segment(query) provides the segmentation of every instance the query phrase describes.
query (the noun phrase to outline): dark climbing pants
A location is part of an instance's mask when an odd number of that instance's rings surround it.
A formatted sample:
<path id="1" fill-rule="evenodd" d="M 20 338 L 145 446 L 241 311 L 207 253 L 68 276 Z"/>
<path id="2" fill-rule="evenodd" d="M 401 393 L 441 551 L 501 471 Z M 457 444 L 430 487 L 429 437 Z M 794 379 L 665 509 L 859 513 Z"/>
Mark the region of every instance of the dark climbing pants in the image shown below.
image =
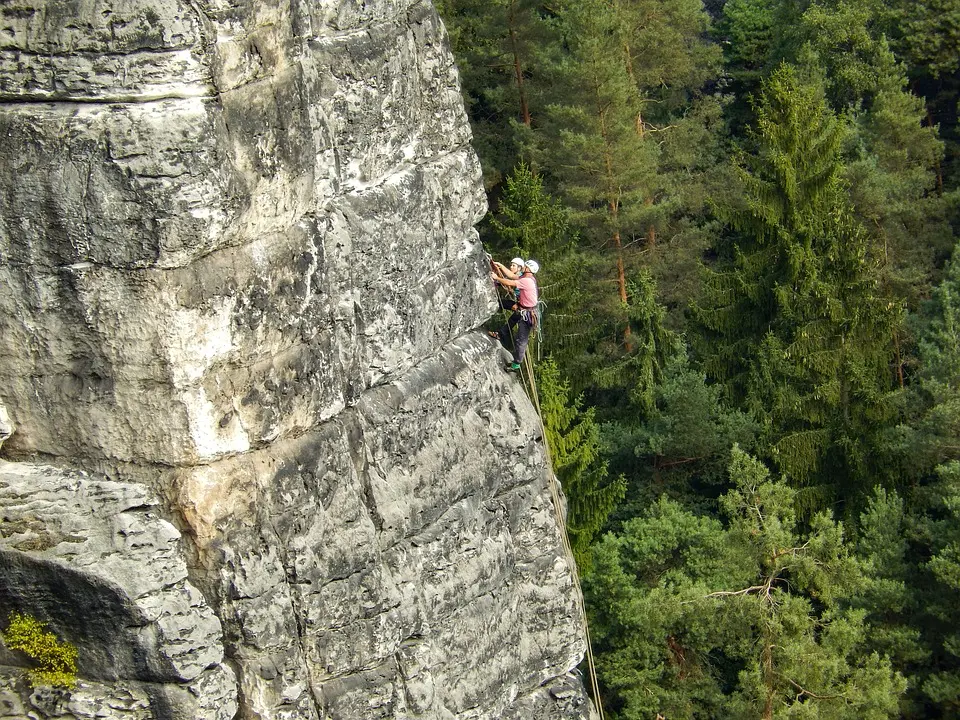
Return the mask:
<path id="1" fill-rule="evenodd" d="M 507 323 L 499 329 L 498 333 L 502 344 L 507 347 L 512 328 L 515 328 L 514 333 L 514 361 L 518 364 L 522 362 L 529 339 L 530 333 L 533 327 L 533 317 L 532 313 L 529 314 L 530 322 L 524 319 L 519 311 L 515 311 L 509 318 Z"/>
<path id="2" fill-rule="evenodd" d="M 522 363 L 528 342 L 530 333 L 533 327 L 532 323 L 524 319 L 518 315 L 518 320 L 516 324 L 514 362 L 518 364 Z"/>

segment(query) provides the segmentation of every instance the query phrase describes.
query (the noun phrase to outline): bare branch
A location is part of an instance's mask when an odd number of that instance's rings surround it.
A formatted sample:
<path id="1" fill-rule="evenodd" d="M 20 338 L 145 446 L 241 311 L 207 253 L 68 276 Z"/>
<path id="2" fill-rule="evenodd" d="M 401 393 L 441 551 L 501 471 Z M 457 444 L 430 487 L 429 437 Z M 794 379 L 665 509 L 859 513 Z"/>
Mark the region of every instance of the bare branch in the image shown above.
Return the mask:
<path id="1" fill-rule="evenodd" d="M 704 596 L 709 598 L 712 597 L 740 596 L 769 589 L 766 583 L 765 585 L 753 586 L 736 591 L 717 591 Z"/>
<path id="2" fill-rule="evenodd" d="M 826 695 L 820 695 L 807 690 L 790 678 L 785 678 L 793 687 L 799 691 L 796 697 L 797 703 L 802 700 L 803 696 L 807 696 L 816 699 L 835 699 L 844 698 L 847 696 L 842 693 Z"/>

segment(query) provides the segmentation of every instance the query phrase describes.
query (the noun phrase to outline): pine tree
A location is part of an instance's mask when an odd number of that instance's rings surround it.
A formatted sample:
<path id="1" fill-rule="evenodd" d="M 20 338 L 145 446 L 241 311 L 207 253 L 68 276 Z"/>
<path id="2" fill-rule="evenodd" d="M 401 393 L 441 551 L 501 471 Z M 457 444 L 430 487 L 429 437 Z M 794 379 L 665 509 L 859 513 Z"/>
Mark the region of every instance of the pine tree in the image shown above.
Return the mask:
<path id="1" fill-rule="evenodd" d="M 854 118 L 843 152 L 854 213 L 864 226 L 883 263 L 883 279 L 891 291 L 905 298 L 913 308 L 926 296 L 937 269 L 952 245 L 951 219 L 956 216 L 957 198 L 944 192 L 941 168 L 943 145 L 922 101 L 907 89 L 907 72 L 887 41 L 892 30 L 898 33 L 911 13 L 893 3 L 881 3 L 874 0 L 835 0 L 831 2 L 732 0 L 724 7 L 727 50 L 739 97 L 758 90 L 762 80 L 783 60 L 801 68 L 801 74 L 824 83 L 827 103 L 837 113 Z"/>
<path id="2" fill-rule="evenodd" d="M 960 0 L 893 0 L 885 5 L 885 28 L 898 58 L 905 63 L 912 91 L 925 99 L 927 125 L 938 127 L 940 136 L 946 142 L 946 153 L 943 164 L 937 168 L 939 188 L 948 190 L 957 188 L 960 169 L 960 124 L 958 118 L 957 98 L 960 91 Z"/>
<path id="3" fill-rule="evenodd" d="M 631 409 L 646 413 L 653 409 L 655 388 L 663 378 L 665 368 L 671 357 L 680 352 L 681 342 L 679 337 L 665 326 L 666 309 L 656 300 L 656 285 L 648 271 L 640 270 L 628 284 L 625 308 L 628 325 L 631 329 L 631 351 L 627 354 L 612 355 L 593 369 L 592 378 L 599 388 L 613 389 L 618 392 L 627 389 Z"/>
<path id="4" fill-rule="evenodd" d="M 544 80 L 539 76 L 545 62 L 542 56 L 552 52 L 555 34 L 541 3 L 536 0 L 438 0 L 437 7 L 448 28 L 461 76 L 461 82 L 474 135 L 474 145 L 480 158 L 487 188 L 495 188 L 515 164 L 530 129 L 543 107 Z"/>
<path id="5" fill-rule="evenodd" d="M 506 179 L 496 212 L 491 219 L 491 227 L 499 241 L 500 248 L 506 253 L 518 253 L 525 258 L 539 258 L 542 263 L 553 265 L 569 253 L 575 238 L 567 217 L 567 212 L 558 201 L 545 191 L 542 178 L 521 160 Z"/>
<path id="6" fill-rule="evenodd" d="M 610 280 L 611 291 L 603 292 L 609 316 L 627 305 L 627 278 L 633 266 L 631 249 L 646 229 L 641 216 L 646 212 L 645 200 L 655 176 L 657 145 L 645 141 L 636 128 L 636 118 L 643 110 L 623 54 L 621 19 L 615 8 L 603 0 L 584 0 L 566 4 L 562 16 L 570 52 L 557 69 L 566 88 L 563 99 L 549 106 L 549 131 L 556 139 L 549 165 L 558 177 L 561 193 L 573 209 L 573 220 L 584 228 L 584 235 L 603 256 L 609 258 L 604 278 Z M 620 334 L 629 351 L 629 329 L 624 323 Z"/>
<path id="7" fill-rule="evenodd" d="M 955 608 L 960 549 L 960 433 L 960 271 L 955 258 L 946 268 L 945 277 L 935 290 L 918 327 L 918 368 L 907 390 L 909 412 L 903 423 L 888 435 L 884 459 L 910 481 L 901 504 L 895 494 L 873 501 L 862 518 L 862 535 L 869 543 L 860 549 L 872 577 L 863 601 L 879 629 L 874 640 L 887 646 L 889 655 L 910 680 L 911 688 L 903 709 L 905 719 L 952 718 L 960 711 L 960 639 L 955 632 L 960 619 Z"/>
<path id="8" fill-rule="evenodd" d="M 781 481 L 773 481 L 762 463 L 735 448 L 729 470 L 735 488 L 721 499 L 729 524 L 691 514 L 670 501 L 660 500 L 642 517 L 626 522 L 620 535 L 608 535 L 595 546 L 595 568 L 585 587 L 605 705 L 622 718 L 664 717 L 877 719 L 895 717 L 905 682 L 880 655 L 864 651 L 869 630 L 862 612 L 848 604 L 864 581 L 858 564 L 845 547 L 842 527 L 823 514 L 816 516 L 807 532 L 801 532 L 794 509 L 794 491 Z"/>
<path id="9" fill-rule="evenodd" d="M 579 0 L 560 4 L 559 15 L 568 51 L 553 68 L 553 102 L 548 109 L 538 161 L 573 211 L 571 220 L 581 228 L 584 244 L 597 255 L 598 291 L 606 305 L 604 316 L 618 319 L 618 332 L 611 337 L 628 353 L 632 350 L 632 331 L 626 317 L 630 282 L 646 256 L 657 251 L 663 239 L 677 238 L 680 245 L 698 242 L 699 236 L 672 225 L 686 198 L 696 201 L 696 188 L 702 186 L 703 161 L 713 144 L 709 134 L 718 128 L 698 121 L 719 115 L 718 104 L 699 97 L 700 88 L 715 72 L 720 51 L 702 39 L 708 22 L 699 0 Z M 693 144 L 681 148 L 668 142 L 671 134 L 685 135 Z M 689 151 L 699 143 L 707 147 L 701 157 L 689 158 Z M 689 111 L 697 121 L 683 119 Z"/>
<path id="10" fill-rule="evenodd" d="M 943 157 L 943 145 L 928 120 L 923 101 L 908 90 L 905 68 L 896 58 L 883 31 L 891 29 L 891 7 L 873 0 L 845 0 L 826 4 L 813 2 L 803 15 L 795 32 L 803 45 L 797 59 L 807 73 L 824 77 L 828 101 L 836 112 L 849 113 L 854 119 L 845 153 L 853 207 L 880 253 L 884 282 L 914 308 L 929 292 L 936 268 L 950 251 L 953 242 L 950 220 L 956 211 L 957 198 L 945 193 L 937 174 Z"/>

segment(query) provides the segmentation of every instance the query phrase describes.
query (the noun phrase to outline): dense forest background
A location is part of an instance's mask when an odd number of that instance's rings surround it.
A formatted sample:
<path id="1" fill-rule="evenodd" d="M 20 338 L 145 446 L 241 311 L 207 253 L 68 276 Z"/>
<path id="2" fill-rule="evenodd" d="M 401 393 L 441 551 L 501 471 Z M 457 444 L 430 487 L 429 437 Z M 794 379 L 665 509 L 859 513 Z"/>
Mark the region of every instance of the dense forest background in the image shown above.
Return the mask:
<path id="1" fill-rule="evenodd" d="M 960 194 L 960 0 L 441 0 L 438 4 L 451 35 L 491 203 L 482 238 L 495 257 L 536 257 L 547 308 L 537 362 L 538 386 L 554 463 L 569 499 L 570 532 L 584 584 L 604 709 L 614 718 L 960 718 L 960 250 L 955 250 Z"/>

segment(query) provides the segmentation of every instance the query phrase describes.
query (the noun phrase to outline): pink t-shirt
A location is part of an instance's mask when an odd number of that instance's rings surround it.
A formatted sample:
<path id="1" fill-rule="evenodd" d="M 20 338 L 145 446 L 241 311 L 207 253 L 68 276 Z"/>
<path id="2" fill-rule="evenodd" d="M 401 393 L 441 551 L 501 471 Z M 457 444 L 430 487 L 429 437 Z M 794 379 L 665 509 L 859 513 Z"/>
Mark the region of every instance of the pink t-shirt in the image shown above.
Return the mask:
<path id="1" fill-rule="evenodd" d="M 519 278 L 517 282 L 520 291 L 519 300 L 521 306 L 528 308 L 534 307 L 538 302 L 538 289 L 535 279 L 531 276 L 524 275 Z"/>

